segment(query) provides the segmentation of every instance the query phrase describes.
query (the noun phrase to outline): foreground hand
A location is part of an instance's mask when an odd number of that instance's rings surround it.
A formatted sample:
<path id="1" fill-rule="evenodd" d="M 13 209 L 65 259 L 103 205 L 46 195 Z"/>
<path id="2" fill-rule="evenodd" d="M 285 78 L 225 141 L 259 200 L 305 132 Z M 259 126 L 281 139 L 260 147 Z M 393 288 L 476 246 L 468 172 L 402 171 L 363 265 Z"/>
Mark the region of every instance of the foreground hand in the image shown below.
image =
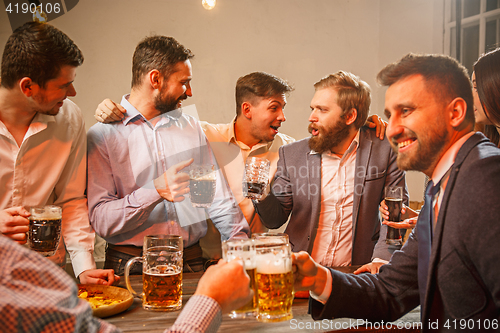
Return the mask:
<path id="1" fill-rule="evenodd" d="M 362 266 L 353 272 L 356 275 L 361 273 L 366 272 L 373 274 L 375 274 L 379 272 L 381 266 L 385 265 L 384 264 L 383 262 L 372 262 Z"/>
<path id="2" fill-rule="evenodd" d="M 306 290 L 312 291 L 315 295 L 320 295 L 323 291 L 325 287 L 328 272 L 326 268 L 316 263 L 306 251 L 300 251 L 302 252 L 292 254 L 292 258 L 294 275 L 295 280 L 293 289 L 297 291 Z"/>
<path id="3" fill-rule="evenodd" d="M 109 123 L 113 122 L 118 121 L 124 118 L 124 113 L 126 113 L 126 109 L 121 105 L 114 102 L 110 99 L 104 99 L 98 106 L 95 112 L 94 118 L 98 121 L 104 123 Z"/>
<path id="4" fill-rule="evenodd" d="M 114 269 L 90 269 L 92 270 L 87 270 L 79 274 L 79 279 L 81 284 L 88 284 L 109 285 L 116 285 L 120 282 L 120 277 L 114 274 Z"/>
<path id="5" fill-rule="evenodd" d="M 28 218 L 31 214 L 23 208 L 25 207 L 19 206 L 13 207 L 0 211 L 0 233 L 9 238 L 15 241 L 20 244 L 25 244 L 27 240 L 26 235 L 29 229 L 29 222 Z"/>
<path id="6" fill-rule="evenodd" d="M 248 303 L 253 296 L 253 290 L 250 289 L 250 278 L 246 273 L 241 262 L 236 259 L 228 263 L 221 259 L 218 264 L 210 266 L 201 278 L 194 295 L 204 295 L 210 297 L 219 303 L 222 309 L 222 313 L 227 313 Z"/>
<path id="7" fill-rule="evenodd" d="M 179 171 L 193 163 L 194 159 L 192 157 L 191 159 L 181 162 L 171 167 L 161 176 L 154 180 L 154 185 L 158 193 L 166 200 L 172 202 L 179 202 L 184 200 L 184 196 L 189 192 L 189 175 L 184 172 L 179 172 Z"/>
<path id="8" fill-rule="evenodd" d="M 380 140 L 383 140 L 388 123 L 383 120 L 382 118 L 377 115 L 372 115 L 366 120 L 368 121 L 364 124 L 370 128 L 375 128 L 376 134 L 376 136 L 380 138 Z"/>

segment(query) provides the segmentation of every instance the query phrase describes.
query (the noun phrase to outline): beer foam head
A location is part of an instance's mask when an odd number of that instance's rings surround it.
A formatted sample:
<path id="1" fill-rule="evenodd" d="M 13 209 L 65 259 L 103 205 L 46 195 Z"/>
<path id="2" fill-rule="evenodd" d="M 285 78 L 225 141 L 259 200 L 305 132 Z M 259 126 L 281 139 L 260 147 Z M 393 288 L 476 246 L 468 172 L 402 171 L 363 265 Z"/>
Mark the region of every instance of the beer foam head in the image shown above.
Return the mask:
<path id="1" fill-rule="evenodd" d="M 277 254 L 271 253 L 263 254 L 257 256 L 257 266 L 256 268 L 258 273 L 271 274 L 282 274 L 290 272 L 292 269 L 292 265 L 291 258 Z"/>
<path id="2" fill-rule="evenodd" d="M 62 211 L 60 207 L 56 206 L 48 206 L 44 207 L 32 207 L 31 210 L 31 218 L 34 219 L 44 219 L 46 220 L 61 219 L 62 215 Z"/>
<path id="3" fill-rule="evenodd" d="M 201 167 L 195 167 L 189 171 L 189 175 L 191 179 L 200 180 L 214 180 L 216 179 L 216 175 L 213 166 L 205 166 Z"/>

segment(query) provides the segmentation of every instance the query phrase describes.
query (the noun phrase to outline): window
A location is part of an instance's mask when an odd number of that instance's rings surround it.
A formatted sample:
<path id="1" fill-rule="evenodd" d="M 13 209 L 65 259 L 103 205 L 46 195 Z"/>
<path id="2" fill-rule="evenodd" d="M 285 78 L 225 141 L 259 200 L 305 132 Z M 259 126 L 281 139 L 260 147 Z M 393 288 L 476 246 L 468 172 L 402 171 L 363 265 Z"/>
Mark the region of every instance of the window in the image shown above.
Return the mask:
<path id="1" fill-rule="evenodd" d="M 482 53 L 489 51 L 500 45 L 500 0 L 445 0 L 445 52 L 451 56 L 457 59 L 472 73 L 472 67 L 474 63 Z"/>

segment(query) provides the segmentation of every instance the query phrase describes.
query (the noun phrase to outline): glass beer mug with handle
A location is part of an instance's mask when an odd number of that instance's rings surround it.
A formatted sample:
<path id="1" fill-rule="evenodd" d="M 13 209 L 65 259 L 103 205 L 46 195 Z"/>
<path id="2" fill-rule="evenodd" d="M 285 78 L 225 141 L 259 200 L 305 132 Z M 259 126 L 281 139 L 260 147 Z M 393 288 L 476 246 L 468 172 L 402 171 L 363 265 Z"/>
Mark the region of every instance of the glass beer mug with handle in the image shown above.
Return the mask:
<path id="1" fill-rule="evenodd" d="M 256 265 L 256 253 L 254 240 L 250 239 L 232 239 L 230 240 L 223 241 L 222 246 L 223 259 L 227 262 L 234 260 L 241 260 L 246 271 L 250 278 L 250 287 L 254 292 L 253 298 L 244 306 L 231 312 L 229 315 L 232 318 L 240 318 L 255 317 L 257 313 L 257 293 L 255 277 Z"/>
<path id="2" fill-rule="evenodd" d="M 61 234 L 62 208 L 58 206 L 49 205 L 42 207 L 31 207 L 30 211 L 28 237 L 28 244 L 31 249 L 46 257 L 53 256 L 56 252 L 60 242 Z"/>
<path id="3" fill-rule="evenodd" d="M 210 207 L 214 199 L 215 194 L 216 190 L 216 174 L 214 165 L 197 165 L 193 164 L 190 168 L 189 172 L 190 182 L 190 191 L 189 193 L 191 201 L 193 207 L 197 207 L 206 208 Z"/>
<path id="4" fill-rule="evenodd" d="M 245 163 L 245 166 L 242 187 L 244 197 L 249 198 L 255 200 L 260 200 L 263 195 L 268 183 L 270 167 L 270 161 L 264 158 L 254 157 L 248 157 Z"/>
<path id="5" fill-rule="evenodd" d="M 293 285 L 294 281 L 292 269 L 291 247 L 289 243 L 274 243 L 268 244 L 256 242 L 256 256 L 257 260 L 256 277 L 258 296 L 258 312 L 257 319 L 262 322 L 275 322 L 289 320 L 293 318 L 292 311 L 292 306 L 294 295 Z"/>
<path id="6" fill-rule="evenodd" d="M 153 236 L 145 236 L 143 248 L 143 256 L 130 259 L 125 266 L 125 280 L 127 288 L 133 295 L 142 298 L 143 308 L 147 310 L 160 311 L 172 311 L 180 309 L 182 305 L 182 281 L 183 259 L 183 244 L 182 237 L 177 235 L 155 235 Z M 137 261 L 141 261 L 143 265 L 143 293 L 138 293 L 134 291 L 130 283 L 130 270 L 132 266 Z"/>

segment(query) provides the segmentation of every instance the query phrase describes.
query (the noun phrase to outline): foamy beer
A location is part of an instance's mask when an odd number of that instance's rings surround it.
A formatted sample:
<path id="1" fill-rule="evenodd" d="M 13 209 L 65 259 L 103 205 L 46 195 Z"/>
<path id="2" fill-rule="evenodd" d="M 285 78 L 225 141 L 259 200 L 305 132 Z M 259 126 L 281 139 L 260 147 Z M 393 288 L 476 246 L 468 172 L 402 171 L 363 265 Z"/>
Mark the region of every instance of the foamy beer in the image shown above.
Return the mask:
<path id="1" fill-rule="evenodd" d="M 189 172 L 190 182 L 190 196 L 191 202 L 193 207 L 203 207 L 205 208 L 210 207 L 215 195 L 216 185 L 216 176 L 213 165 L 192 165 Z"/>
<path id="2" fill-rule="evenodd" d="M 232 318 L 238 318 L 255 317 L 257 313 L 257 292 L 255 276 L 256 272 L 256 254 L 254 241 L 251 239 L 234 239 L 225 241 L 222 244 L 223 259 L 229 262 L 236 259 L 242 260 L 245 269 L 250 278 L 250 287 L 255 292 L 253 297 L 245 306 L 233 311 L 228 315 Z"/>
<path id="3" fill-rule="evenodd" d="M 125 266 L 125 280 L 128 290 L 135 296 L 142 298 L 143 308 L 147 310 L 162 311 L 172 311 L 180 309 L 182 305 L 182 280 L 183 258 L 183 244 L 181 236 L 173 235 L 158 235 L 156 236 L 145 236 L 143 248 L 143 256 L 130 259 Z M 135 261 L 141 261 L 143 265 L 143 293 L 136 293 L 131 286 L 130 281 L 130 270 Z"/>
<path id="4" fill-rule="evenodd" d="M 62 211 L 61 207 L 50 205 L 43 207 L 34 207 L 30 208 L 31 215 L 29 218 L 28 243 L 30 248 L 44 256 L 53 256 L 57 250 L 61 236 Z"/>
<path id="5" fill-rule="evenodd" d="M 272 244 L 285 244 L 289 243 L 289 238 L 288 234 L 282 233 L 277 233 L 268 232 L 264 233 L 253 233 L 251 237 L 256 241 L 256 245 L 259 246 L 268 246 Z"/>
<path id="6" fill-rule="evenodd" d="M 292 269 L 291 248 L 289 243 L 283 244 L 260 244 L 257 240 L 256 249 L 257 266 L 256 269 L 256 278 L 258 294 L 258 311 L 257 320 L 264 322 L 273 322 L 289 320 L 293 318 L 292 311 L 292 306 L 294 295 L 293 285 L 294 281 L 293 276 Z"/>
<path id="7" fill-rule="evenodd" d="M 248 198 L 256 200 L 260 200 L 268 183 L 269 174 L 270 166 L 270 161 L 264 158 L 254 157 L 248 157 L 245 163 L 245 167 L 242 186 L 243 191 L 243 195 Z"/>

